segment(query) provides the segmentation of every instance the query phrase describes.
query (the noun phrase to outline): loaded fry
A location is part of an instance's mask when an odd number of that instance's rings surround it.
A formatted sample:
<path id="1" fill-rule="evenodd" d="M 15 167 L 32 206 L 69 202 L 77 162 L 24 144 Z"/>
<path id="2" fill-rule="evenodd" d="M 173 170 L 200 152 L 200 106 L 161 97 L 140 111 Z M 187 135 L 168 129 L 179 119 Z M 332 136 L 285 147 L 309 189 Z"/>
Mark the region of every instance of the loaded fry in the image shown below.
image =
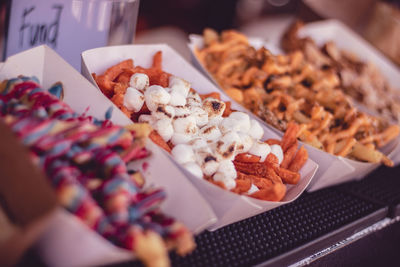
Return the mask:
<path id="1" fill-rule="evenodd" d="M 169 266 L 168 248 L 176 250 L 178 254 L 184 255 L 192 251 L 195 246 L 192 235 L 186 227 L 161 213 L 160 206 L 165 198 L 165 191 L 155 188 L 144 189 L 145 180 L 140 173 L 127 169 L 127 163 L 149 156 L 149 151 L 143 146 L 151 128 L 144 124 L 137 124 L 124 127 L 113 125 L 109 120 L 101 121 L 85 115 L 78 115 L 67 105 L 52 94 L 62 95 L 62 87 L 57 85 L 48 91 L 41 88 L 36 78 L 20 77 L 3 82 L 0 86 L 0 119 L 4 121 L 30 151 L 33 160 L 47 176 L 56 192 L 58 200 L 63 207 L 78 217 L 81 221 L 117 246 L 131 250 L 148 266 Z"/>
<path id="2" fill-rule="evenodd" d="M 329 69 L 333 71 L 337 77 L 339 83 L 338 88 L 366 107 L 388 120 L 400 124 L 400 92 L 391 86 L 379 70 L 370 62 L 364 62 L 355 55 L 347 51 L 339 49 L 333 41 L 326 42 L 319 48 L 311 38 L 302 38 L 298 37 L 298 32 L 304 24 L 299 20 L 290 26 L 281 41 L 282 46 L 286 52 L 290 53 L 296 51 L 301 51 L 306 61 L 314 67 L 318 69 Z"/>
<path id="3" fill-rule="evenodd" d="M 213 76 L 226 93 L 268 123 L 280 130 L 285 131 L 291 121 L 299 124 L 299 129 L 296 135 L 299 139 L 317 148 L 338 156 L 374 163 L 382 163 L 388 166 L 392 166 L 393 162 L 377 149 L 385 145 L 398 136 L 400 128 L 396 125 L 390 125 L 384 120 L 365 114 L 354 107 L 349 97 L 339 89 L 340 82 L 335 72 L 328 68 L 317 68 L 306 60 L 302 52 L 296 51 L 287 55 L 273 55 L 264 47 L 257 50 L 249 44 L 248 39 L 244 35 L 232 30 L 224 31 L 219 35 L 211 29 L 205 29 L 204 34 L 204 47 L 195 51 L 197 57 L 203 65 Z"/>
<path id="4" fill-rule="evenodd" d="M 307 151 L 302 147 L 299 151 L 296 137 L 300 129 L 297 124 L 289 124 L 287 133 L 282 140 L 269 140 L 261 141 L 264 131 L 256 120 L 251 119 L 248 115 L 231 109 L 231 103 L 221 101 L 219 93 L 214 92 L 206 95 L 200 95 L 193 89 L 187 81 L 163 71 L 161 66 L 162 56 L 161 52 L 156 52 L 153 58 L 153 64 L 149 69 L 134 65 L 132 60 L 126 60 L 110 68 L 103 74 L 93 76 L 101 90 L 128 116 L 134 121 L 149 123 L 154 129 L 150 135 L 151 140 L 166 151 L 188 171 L 198 178 L 202 178 L 223 188 L 239 194 L 243 194 L 260 199 L 272 201 L 281 201 L 286 193 L 286 184 L 297 184 L 300 178 L 299 171 L 308 159 Z"/>

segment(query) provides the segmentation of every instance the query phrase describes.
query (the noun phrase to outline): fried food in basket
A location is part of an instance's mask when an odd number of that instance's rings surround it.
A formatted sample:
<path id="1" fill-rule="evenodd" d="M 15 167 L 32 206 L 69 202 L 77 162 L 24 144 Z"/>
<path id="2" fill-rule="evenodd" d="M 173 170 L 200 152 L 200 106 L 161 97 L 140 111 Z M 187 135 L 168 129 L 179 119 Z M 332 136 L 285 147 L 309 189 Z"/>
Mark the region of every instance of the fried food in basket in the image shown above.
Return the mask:
<path id="1" fill-rule="evenodd" d="M 300 38 L 297 33 L 304 25 L 302 21 L 297 21 L 288 28 L 281 41 L 281 45 L 287 53 L 301 51 L 305 61 L 320 70 L 331 70 L 337 77 L 339 83 L 337 87 L 355 100 L 386 119 L 400 124 L 400 91 L 390 86 L 386 79 L 374 64 L 362 60 L 356 55 L 345 50 L 339 49 L 333 41 L 328 41 L 319 47 L 310 37 Z"/>
<path id="2" fill-rule="evenodd" d="M 106 72 L 100 75 L 92 74 L 102 92 L 106 95 L 128 116 L 134 121 L 145 122 L 149 123 L 154 129 L 149 136 L 152 141 L 167 152 L 188 171 L 198 178 L 204 179 L 227 190 L 237 193 L 268 201 L 279 201 L 283 199 L 286 193 L 286 184 L 297 184 L 300 179 L 299 171 L 309 158 L 307 152 L 303 147 L 298 150 L 297 138 L 300 128 L 296 123 L 289 124 L 287 133 L 282 140 L 272 139 L 261 141 L 264 132 L 256 120 L 250 118 L 247 114 L 233 110 L 230 102 L 223 102 L 218 92 L 200 95 L 193 89 L 187 81 L 162 71 L 162 55 L 160 51 L 154 54 L 152 67 L 148 68 L 134 65 L 131 59 L 126 60 L 109 68 Z"/>
<path id="3" fill-rule="evenodd" d="M 204 47 L 195 49 L 195 54 L 204 67 L 208 70 L 221 87 L 235 100 L 243 105 L 269 124 L 280 130 L 285 131 L 289 122 L 296 122 L 299 126 L 296 136 L 302 141 L 332 154 L 357 160 L 375 163 L 382 163 L 389 166 L 393 165 L 392 161 L 378 150 L 398 136 L 400 128 L 396 125 L 391 125 L 385 120 L 361 112 L 353 105 L 351 99 L 340 88 L 340 79 L 334 69 L 322 67 L 328 62 L 324 57 L 317 60 L 319 68 L 309 62 L 302 51 L 297 50 L 286 55 L 274 55 L 264 47 L 257 49 L 250 45 L 248 39 L 242 34 L 233 30 L 223 31 L 220 35 L 210 29 L 205 29 L 204 34 Z M 307 47 L 308 39 L 295 39 L 289 33 L 285 38 L 286 47 Z M 298 169 L 295 165 L 283 162 L 285 167 L 292 165 L 293 170 Z M 316 52 L 311 49 L 310 54 Z"/>

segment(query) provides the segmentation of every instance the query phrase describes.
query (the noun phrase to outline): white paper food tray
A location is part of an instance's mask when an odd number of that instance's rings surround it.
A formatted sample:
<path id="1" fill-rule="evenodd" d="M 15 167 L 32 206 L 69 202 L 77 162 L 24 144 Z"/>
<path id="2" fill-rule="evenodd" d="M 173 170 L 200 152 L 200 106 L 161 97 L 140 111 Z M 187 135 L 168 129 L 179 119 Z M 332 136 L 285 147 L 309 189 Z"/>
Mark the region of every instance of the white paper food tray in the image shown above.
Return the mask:
<path id="1" fill-rule="evenodd" d="M 56 52 L 46 46 L 39 46 L 8 58 L 6 62 L 0 67 L 0 80 L 11 78 L 21 75 L 28 76 L 36 76 L 44 88 L 48 88 L 57 81 L 61 81 L 64 86 L 64 101 L 79 114 L 87 110 L 86 114 L 104 120 L 105 111 L 113 104 L 103 94 L 78 72 L 61 58 Z M 51 266 L 83 266 L 102 265 L 108 263 L 122 261 L 133 257 L 131 252 L 116 247 L 84 225 L 72 215 L 66 212 L 61 212 L 54 220 L 51 234 L 47 233 L 39 244 L 45 262 Z M 170 159 L 163 153 L 161 149 L 149 141 L 147 145 L 148 149 L 152 151 L 151 157 L 145 160 L 148 164 L 146 171 L 142 171 L 146 179 L 146 185 L 152 185 L 165 189 L 167 196 L 161 207 L 164 212 L 182 222 L 194 233 L 198 233 L 216 222 L 216 217 L 212 209 L 197 189 L 187 179 L 178 167 L 170 163 Z M 132 123 L 115 105 L 114 107 L 111 120 L 116 124 L 125 125 Z M 82 253 L 75 253 L 77 248 L 81 249 Z M 75 240 L 70 236 L 80 236 Z"/>
<path id="2" fill-rule="evenodd" d="M 393 88 L 400 90 L 400 68 L 396 65 L 377 49 L 372 45 L 340 21 L 336 20 L 326 20 L 322 21 L 316 22 L 306 24 L 299 32 L 300 37 L 310 36 L 319 47 L 328 41 L 334 41 L 338 48 L 352 52 L 365 62 L 371 62 L 377 67 Z M 390 157 L 396 165 L 400 164 L 400 145 L 395 148 L 395 151 L 391 151 Z M 279 40 L 270 40 L 277 49 L 280 49 Z M 357 104 L 361 109 L 374 115 L 374 112 L 368 111 L 368 109 L 361 104 Z M 400 144 L 400 135 L 397 140 Z"/>
<path id="3" fill-rule="evenodd" d="M 135 65 L 139 65 L 143 67 L 151 67 L 153 56 L 157 51 L 162 51 L 162 67 L 164 71 L 187 80 L 198 93 L 203 94 L 218 91 L 218 89 L 205 77 L 186 61 L 175 51 L 167 45 L 159 44 L 161 45 L 133 45 L 99 48 L 86 51 L 82 53 L 82 72 L 92 83 L 96 84 L 91 73 L 102 74 L 108 68 L 122 61 L 130 58 L 133 59 Z M 211 205 L 218 218 L 218 222 L 208 229 L 214 230 L 227 225 L 293 201 L 302 193 L 309 183 L 317 169 L 317 165 L 312 160 L 308 160 L 300 172 L 302 177 L 299 183 L 295 186 L 289 186 L 285 198 L 280 202 L 263 201 L 242 195 L 235 194 L 212 184 L 203 179 L 198 179 L 189 173 L 177 163 L 175 163 L 198 188 Z M 221 92 L 221 99 L 224 101 L 232 101 L 232 108 L 237 110 L 247 112 L 254 119 L 254 114 L 251 114 L 242 107 L 230 99 L 225 93 Z M 278 138 L 278 135 L 265 126 L 262 126 L 265 132 L 264 138 Z M 165 152 L 170 158 L 169 154 Z"/>
<path id="4" fill-rule="evenodd" d="M 313 191 L 352 180 L 360 179 L 381 165 L 376 164 L 361 162 L 333 155 L 317 149 L 307 144 L 304 144 L 308 151 L 310 158 L 314 160 L 319 166 L 317 173 L 307 189 L 307 191 Z M 202 65 L 197 58 L 194 52 L 196 47 L 201 49 L 203 46 L 203 40 L 202 36 L 193 34 L 189 36 L 190 42 L 188 45 L 191 52 L 192 64 L 208 77 L 222 91 L 215 79 L 212 76 Z M 260 38 L 249 38 L 250 44 L 256 48 L 264 46 L 269 49 L 275 54 L 282 52 L 279 48 L 277 40 L 270 40 L 267 42 Z M 400 162 L 400 138 L 397 138 L 382 150 L 387 155 L 395 162 L 395 164 Z M 283 136 L 282 132 L 269 125 L 265 122 L 258 118 L 257 119 L 262 123 L 271 129 L 279 135 Z M 330 23 L 328 27 L 320 30 L 326 34 L 332 26 Z M 341 24 L 336 27 L 342 27 Z M 331 38 L 335 38 L 333 34 Z"/>
<path id="5" fill-rule="evenodd" d="M 400 68 L 396 65 L 383 54 L 367 41 L 361 37 L 340 21 L 333 19 L 304 24 L 305 26 L 299 30 L 299 36 L 304 37 L 309 36 L 320 46 L 329 41 L 334 41 L 338 48 L 348 51 L 358 56 L 362 61 L 373 63 L 379 70 L 387 80 L 392 87 L 400 90 Z M 266 43 L 266 47 L 275 53 L 284 53 L 280 46 L 280 39 L 276 38 L 269 39 Z M 387 148 L 382 150 L 390 153 L 390 157 L 396 165 L 400 164 L 400 146 L 399 144 L 393 151 Z M 371 114 L 380 116 L 359 103 L 355 103 L 361 110 Z M 400 135 L 396 141 L 400 143 Z M 258 44 L 261 40 L 255 38 Z"/>

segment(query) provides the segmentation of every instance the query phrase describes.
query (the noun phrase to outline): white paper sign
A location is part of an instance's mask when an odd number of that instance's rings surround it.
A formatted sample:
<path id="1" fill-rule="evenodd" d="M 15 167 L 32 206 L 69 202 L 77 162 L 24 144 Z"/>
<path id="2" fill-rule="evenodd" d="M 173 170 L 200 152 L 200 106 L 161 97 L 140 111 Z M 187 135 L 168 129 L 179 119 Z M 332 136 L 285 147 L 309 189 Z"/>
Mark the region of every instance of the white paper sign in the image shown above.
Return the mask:
<path id="1" fill-rule="evenodd" d="M 62 57 L 77 69 L 80 70 L 80 53 L 87 49 L 106 45 L 109 30 L 112 1 L 74 0 L 48 0 L 44 1 L 20 0 L 12 0 L 11 4 L 9 26 L 6 47 L 6 57 L 13 55 L 21 51 L 40 45 L 45 44 L 57 51 Z"/>

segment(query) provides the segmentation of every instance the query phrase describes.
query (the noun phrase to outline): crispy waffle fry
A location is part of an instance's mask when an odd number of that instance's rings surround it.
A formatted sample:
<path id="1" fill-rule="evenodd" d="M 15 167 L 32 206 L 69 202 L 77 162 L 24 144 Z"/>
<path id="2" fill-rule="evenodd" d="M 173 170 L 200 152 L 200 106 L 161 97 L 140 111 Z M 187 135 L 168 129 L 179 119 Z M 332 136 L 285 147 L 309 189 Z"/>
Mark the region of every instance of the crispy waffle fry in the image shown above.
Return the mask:
<path id="1" fill-rule="evenodd" d="M 331 65 L 334 65 L 328 57 L 320 52 L 309 38 L 300 39 L 295 36 L 300 25 L 295 25 L 283 38 L 284 47 L 292 52 L 286 55 L 273 55 L 263 47 L 257 50 L 247 43 L 245 36 L 237 32 L 228 31 L 231 37 L 229 41 L 224 38 L 225 32 L 219 35 L 208 28 L 208 35 L 213 36 L 213 41 L 205 44 L 202 49 L 196 49 L 195 54 L 203 65 L 213 76 L 223 89 L 227 91 L 232 97 L 262 119 L 286 134 L 292 137 L 281 142 L 287 161 L 290 157 L 294 158 L 294 154 L 290 149 L 293 139 L 293 135 L 303 141 L 317 148 L 333 154 L 357 160 L 375 163 L 379 162 L 389 166 L 394 164 L 387 157 L 377 150 L 398 136 L 400 130 L 397 125 L 390 125 L 387 121 L 361 112 L 353 106 L 351 98 L 342 91 L 342 80 L 335 70 Z M 346 54 L 346 60 L 355 67 L 359 65 L 350 60 L 350 56 Z M 284 160 L 283 165 L 288 169 L 291 163 Z M 361 150 L 368 154 L 361 155 Z M 224 47 L 223 51 L 217 48 Z M 239 43 L 241 50 L 237 49 Z M 229 57 L 225 55 L 231 53 Z"/>
<path id="2" fill-rule="evenodd" d="M 126 67 L 127 62 L 134 62 L 126 60 L 109 69 L 102 75 L 92 74 L 101 90 L 128 116 L 134 121 L 146 121 L 152 125 L 154 129 L 150 132 L 149 137 L 152 141 L 172 155 L 194 173 L 199 170 L 196 166 L 198 159 L 193 162 L 193 152 L 187 147 L 188 140 L 178 131 L 182 131 L 191 136 L 193 142 L 199 132 L 209 138 L 215 138 L 214 134 L 227 137 L 226 142 L 232 142 L 230 138 L 238 138 L 229 133 L 229 127 L 235 127 L 236 123 L 241 124 L 237 127 L 250 127 L 249 117 L 247 126 L 239 121 L 233 124 L 228 121 L 224 130 L 221 125 L 217 126 L 210 124 L 209 128 L 200 128 L 196 130 L 192 125 L 187 112 L 191 112 L 190 107 L 201 115 L 200 107 L 204 107 L 208 120 L 212 120 L 217 114 L 223 119 L 232 116 L 238 116 L 243 120 L 244 113 L 236 112 L 231 107 L 231 102 L 222 102 L 220 94 L 216 92 L 202 95 L 198 95 L 186 82 L 162 70 L 162 55 L 160 51 L 154 55 L 151 69 L 133 65 Z M 305 164 L 307 157 L 307 151 L 302 151 L 303 158 L 296 160 L 297 142 L 296 138 L 301 127 L 292 122 L 282 140 L 269 139 L 259 145 L 270 147 L 266 144 L 290 146 L 291 153 L 290 157 L 285 154 L 282 159 L 285 163 L 286 168 L 279 164 L 279 158 L 270 152 L 261 163 L 261 156 L 248 153 L 231 154 L 236 145 L 237 140 L 228 147 L 224 148 L 222 140 L 215 142 L 216 150 L 221 150 L 218 170 L 232 167 L 236 173 L 235 186 L 228 189 L 233 192 L 247 195 L 264 200 L 279 201 L 286 195 L 286 183 L 296 184 L 300 178 L 299 170 Z M 143 90 L 144 98 L 149 97 L 146 92 L 153 90 L 157 101 L 178 101 L 180 96 L 175 94 L 177 89 L 181 94 L 188 94 L 187 101 L 191 101 L 194 106 L 177 104 L 168 106 L 164 104 L 163 108 L 151 106 L 149 101 L 145 101 L 140 111 L 134 112 L 126 107 L 124 98 L 131 83 L 131 76 L 140 73 L 148 75 L 150 85 L 158 85 L 165 88 L 154 87 Z M 210 154 L 204 158 L 201 172 L 204 179 L 227 190 L 227 184 L 222 180 L 214 179 L 216 171 L 212 164 L 205 168 L 208 161 L 218 161 L 214 155 Z M 247 40 L 236 33 L 232 31 L 224 34 L 222 38 L 235 47 L 235 53 L 242 53 L 247 44 Z M 259 71 L 255 69 L 247 73 L 248 82 L 252 81 L 254 75 L 260 75 Z M 211 31 L 206 37 L 209 44 L 216 42 L 215 37 Z M 220 73 L 230 72 L 235 67 L 235 63 L 225 67 Z M 151 114 L 163 118 L 157 121 L 161 126 L 151 121 Z M 174 132 L 166 138 L 166 130 L 172 123 Z M 217 51 L 224 52 L 229 46 L 225 45 L 213 48 Z M 292 162 L 298 170 L 294 171 L 287 169 Z M 232 165 L 221 163 L 226 161 L 233 155 L 237 155 L 230 159 Z M 242 91 L 238 89 L 231 94 L 237 93 L 239 98 Z M 232 54 L 226 53 L 224 57 L 229 58 Z M 204 174 L 209 171 L 212 175 Z M 166 93 L 171 94 L 169 99 Z M 250 145 L 255 141 L 251 139 Z M 200 116 L 195 120 L 201 120 Z M 170 81 L 170 77 L 175 84 Z M 240 146 L 244 148 L 244 143 Z M 208 152 L 203 150 L 203 154 Z"/>

